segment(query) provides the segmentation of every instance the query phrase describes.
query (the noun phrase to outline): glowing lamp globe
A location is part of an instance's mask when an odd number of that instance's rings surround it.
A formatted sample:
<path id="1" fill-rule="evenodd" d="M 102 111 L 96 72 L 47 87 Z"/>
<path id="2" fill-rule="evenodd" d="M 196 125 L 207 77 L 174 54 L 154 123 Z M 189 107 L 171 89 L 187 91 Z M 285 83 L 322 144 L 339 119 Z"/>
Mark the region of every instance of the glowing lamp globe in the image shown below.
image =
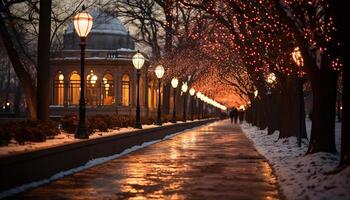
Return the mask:
<path id="1" fill-rule="evenodd" d="M 267 82 L 271 84 L 272 82 L 273 84 L 276 80 L 276 77 L 274 73 L 270 73 L 267 78 Z"/>
<path id="2" fill-rule="evenodd" d="M 59 74 L 59 77 L 58 78 L 60 82 L 63 82 L 64 78 L 64 75 L 63 74 Z"/>
<path id="3" fill-rule="evenodd" d="M 187 83 L 186 82 L 184 83 L 183 84 L 181 88 L 182 92 L 186 93 L 188 89 Z"/>
<path id="4" fill-rule="evenodd" d="M 190 95 L 193 96 L 194 96 L 195 92 L 195 90 L 196 89 L 192 88 L 189 90 Z"/>
<path id="5" fill-rule="evenodd" d="M 93 18 L 87 11 L 83 10 L 83 11 L 75 15 L 73 19 L 74 27 L 77 34 L 80 38 L 86 38 L 90 32 L 92 28 L 93 22 Z"/>
<path id="6" fill-rule="evenodd" d="M 96 75 L 92 75 L 91 80 L 90 79 L 91 84 L 95 84 L 97 82 L 97 78 L 98 79 Z"/>
<path id="7" fill-rule="evenodd" d="M 173 88 L 177 88 L 179 82 L 177 78 L 174 77 L 171 81 L 171 84 Z"/>
<path id="8" fill-rule="evenodd" d="M 138 51 L 133 57 L 132 60 L 134 67 L 138 70 L 139 70 L 143 67 L 145 59 L 143 55 Z"/>
<path id="9" fill-rule="evenodd" d="M 197 92 L 196 96 L 198 97 L 196 98 L 200 98 L 202 94 L 200 93 L 202 92 Z"/>
<path id="10" fill-rule="evenodd" d="M 105 84 L 105 90 L 107 90 L 108 91 L 110 87 L 110 84 L 106 83 L 108 84 Z"/>
<path id="11" fill-rule="evenodd" d="M 241 110 L 245 110 L 245 109 L 244 105 L 242 105 L 238 108 Z"/>
<path id="12" fill-rule="evenodd" d="M 255 99 L 258 95 L 258 90 L 255 90 L 254 93 L 254 94 Z"/>
<path id="13" fill-rule="evenodd" d="M 155 69 L 155 73 L 158 79 L 161 79 L 163 76 L 165 72 L 164 67 L 162 65 L 158 65 Z"/>

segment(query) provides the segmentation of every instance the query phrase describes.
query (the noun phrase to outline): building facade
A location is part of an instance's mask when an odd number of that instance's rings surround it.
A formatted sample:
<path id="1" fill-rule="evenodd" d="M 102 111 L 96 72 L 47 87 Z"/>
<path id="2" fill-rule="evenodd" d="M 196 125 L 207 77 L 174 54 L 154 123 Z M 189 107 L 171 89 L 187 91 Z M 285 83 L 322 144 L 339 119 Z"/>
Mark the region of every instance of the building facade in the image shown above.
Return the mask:
<path id="1" fill-rule="evenodd" d="M 132 63 L 132 57 L 136 52 L 134 42 L 122 23 L 116 18 L 108 15 L 99 10 L 95 9 L 90 12 L 94 19 L 93 27 L 86 41 L 87 43 L 85 57 L 85 69 L 87 114 L 106 113 L 110 114 L 114 113 L 128 115 L 134 115 L 136 107 L 137 77 L 135 68 Z M 51 65 L 51 72 L 50 83 L 52 86 L 51 98 L 52 102 L 50 107 L 51 115 L 63 115 L 70 112 L 78 112 L 80 93 L 80 52 L 79 39 L 74 31 L 73 23 L 70 23 L 64 35 L 63 48 L 60 52 L 52 52 Z M 145 66 L 141 69 L 140 88 L 140 97 L 141 115 L 149 115 L 155 112 L 157 105 L 157 84 L 155 78 L 149 74 L 149 62 L 146 57 Z"/>

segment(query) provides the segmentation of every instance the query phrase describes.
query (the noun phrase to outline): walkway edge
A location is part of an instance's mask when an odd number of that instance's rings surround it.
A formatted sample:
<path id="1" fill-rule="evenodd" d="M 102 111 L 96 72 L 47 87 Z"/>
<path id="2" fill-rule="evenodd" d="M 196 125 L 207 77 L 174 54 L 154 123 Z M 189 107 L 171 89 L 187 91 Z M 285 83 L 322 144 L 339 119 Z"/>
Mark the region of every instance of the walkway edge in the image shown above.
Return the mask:
<path id="1" fill-rule="evenodd" d="M 88 165 L 89 161 L 99 158 L 107 157 L 117 154 L 127 154 L 123 151 L 137 146 L 141 146 L 148 143 L 148 142 L 160 140 L 172 134 L 209 123 L 216 121 L 217 119 L 209 119 L 197 121 L 158 127 L 130 132 L 123 134 L 83 141 L 79 142 L 36 151 L 12 156 L 4 157 L 0 159 L 0 191 L 4 191 L 12 188 L 51 177 L 60 172 L 79 167 L 79 166 Z"/>

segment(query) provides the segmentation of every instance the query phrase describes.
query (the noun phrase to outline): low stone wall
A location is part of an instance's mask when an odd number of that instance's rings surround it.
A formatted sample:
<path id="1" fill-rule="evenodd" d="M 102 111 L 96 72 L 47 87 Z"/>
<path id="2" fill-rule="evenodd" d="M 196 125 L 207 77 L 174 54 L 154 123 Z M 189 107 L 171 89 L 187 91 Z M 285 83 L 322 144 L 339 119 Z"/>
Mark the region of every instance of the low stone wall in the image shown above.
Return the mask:
<path id="1" fill-rule="evenodd" d="M 50 177 L 58 172 L 63 171 L 83 165 L 90 160 L 96 158 L 108 156 L 120 153 L 126 149 L 150 141 L 161 139 L 168 135 L 208 123 L 215 121 L 217 119 L 204 120 L 163 126 L 130 132 L 118 135 L 104 137 L 72 143 L 55 147 L 12 155 L 0 158 L 0 191 L 2 191 L 18 186 Z"/>

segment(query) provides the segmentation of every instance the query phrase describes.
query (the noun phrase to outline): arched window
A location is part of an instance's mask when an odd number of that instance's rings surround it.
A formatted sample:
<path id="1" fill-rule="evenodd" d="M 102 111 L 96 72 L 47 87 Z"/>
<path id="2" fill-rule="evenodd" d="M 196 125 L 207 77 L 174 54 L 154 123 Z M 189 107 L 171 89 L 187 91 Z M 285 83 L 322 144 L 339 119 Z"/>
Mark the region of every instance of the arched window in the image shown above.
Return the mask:
<path id="1" fill-rule="evenodd" d="M 115 94 L 114 87 L 114 82 L 113 77 L 110 73 L 106 73 L 103 77 L 102 84 L 102 95 L 103 101 L 102 99 L 103 105 L 112 105 L 115 101 L 115 97 L 114 92 Z"/>
<path id="2" fill-rule="evenodd" d="M 90 74 L 87 75 L 86 80 L 86 104 L 89 105 L 98 105 L 98 88 L 99 90 L 98 83 L 98 78 L 96 74 L 95 75 L 93 70 L 90 70 Z"/>
<path id="3" fill-rule="evenodd" d="M 69 99 L 68 103 L 71 105 L 77 105 L 79 104 L 80 94 L 80 76 L 77 71 L 73 71 L 70 76 L 69 85 L 69 89 L 68 93 L 69 95 L 68 99 Z"/>
<path id="4" fill-rule="evenodd" d="M 60 70 L 56 75 L 54 81 L 54 91 L 53 104 L 56 105 L 63 105 L 64 103 L 64 76 Z"/>
<path id="5" fill-rule="evenodd" d="M 130 104 L 130 79 L 129 75 L 125 74 L 122 77 L 122 105 L 125 106 L 129 106 Z"/>

